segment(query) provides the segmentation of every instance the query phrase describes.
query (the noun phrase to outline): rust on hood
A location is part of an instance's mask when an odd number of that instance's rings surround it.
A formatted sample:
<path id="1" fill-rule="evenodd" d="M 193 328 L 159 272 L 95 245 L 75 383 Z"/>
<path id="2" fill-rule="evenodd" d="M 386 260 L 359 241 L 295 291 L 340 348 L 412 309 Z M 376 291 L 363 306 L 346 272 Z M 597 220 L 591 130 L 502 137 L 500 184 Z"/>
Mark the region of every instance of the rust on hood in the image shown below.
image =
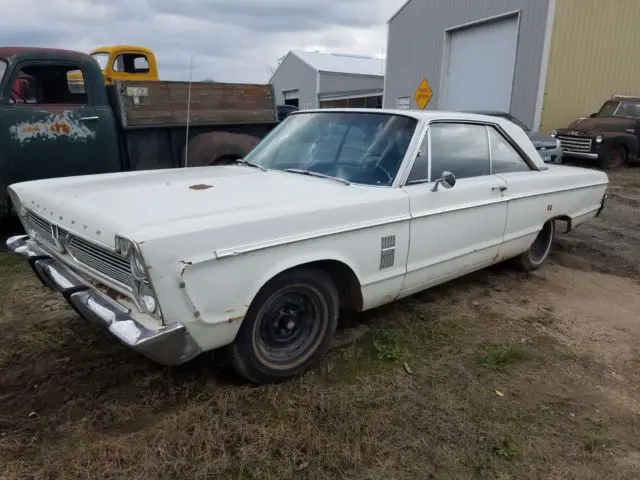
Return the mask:
<path id="1" fill-rule="evenodd" d="M 189 186 L 189 189 L 196 190 L 205 190 L 213 187 L 211 186 L 213 185 L 203 184 L 197 184 Z"/>

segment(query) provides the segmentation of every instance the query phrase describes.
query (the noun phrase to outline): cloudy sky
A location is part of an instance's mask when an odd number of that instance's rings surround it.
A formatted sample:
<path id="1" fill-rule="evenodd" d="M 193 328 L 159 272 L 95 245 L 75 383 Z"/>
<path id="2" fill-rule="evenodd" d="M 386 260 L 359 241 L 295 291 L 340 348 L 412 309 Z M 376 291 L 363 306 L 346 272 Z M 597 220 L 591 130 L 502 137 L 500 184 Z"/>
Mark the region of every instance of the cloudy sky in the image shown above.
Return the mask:
<path id="1" fill-rule="evenodd" d="M 291 49 L 318 49 L 334 52 L 382 55 L 386 44 L 386 21 L 403 4 L 403 0 L 93 0 L 11 0 L 0 17 L 0 45 L 44 46 L 66 48 L 88 52 L 99 45 L 122 43 L 142 45 L 153 49 L 158 57 L 160 74 L 163 79 L 188 79 L 190 55 L 194 57 L 193 80 L 212 78 L 219 81 L 267 82 L 270 69 L 279 56 Z"/>

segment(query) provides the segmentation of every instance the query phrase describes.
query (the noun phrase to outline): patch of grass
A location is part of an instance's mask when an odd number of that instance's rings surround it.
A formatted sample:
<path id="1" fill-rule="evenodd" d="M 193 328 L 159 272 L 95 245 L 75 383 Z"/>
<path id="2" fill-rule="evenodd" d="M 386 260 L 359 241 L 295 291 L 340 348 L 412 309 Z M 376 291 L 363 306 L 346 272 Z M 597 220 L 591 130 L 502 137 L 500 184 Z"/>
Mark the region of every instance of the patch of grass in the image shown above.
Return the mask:
<path id="1" fill-rule="evenodd" d="M 402 350 L 400 345 L 398 332 L 392 329 L 379 329 L 375 331 L 373 344 L 376 351 L 378 359 L 390 362 L 394 362 L 399 361 L 402 357 Z"/>
<path id="2" fill-rule="evenodd" d="M 496 439 L 492 448 L 493 453 L 498 456 L 510 461 L 515 459 L 519 457 L 520 453 L 520 449 L 514 444 L 513 440 L 507 437 L 502 437 L 504 438 Z"/>
<path id="3" fill-rule="evenodd" d="M 476 362 L 480 365 L 489 369 L 502 372 L 506 370 L 511 365 L 523 362 L 530 357 L 520 346 L 510 345 L 489 344 L 478 347 L 476 354 Z"/>

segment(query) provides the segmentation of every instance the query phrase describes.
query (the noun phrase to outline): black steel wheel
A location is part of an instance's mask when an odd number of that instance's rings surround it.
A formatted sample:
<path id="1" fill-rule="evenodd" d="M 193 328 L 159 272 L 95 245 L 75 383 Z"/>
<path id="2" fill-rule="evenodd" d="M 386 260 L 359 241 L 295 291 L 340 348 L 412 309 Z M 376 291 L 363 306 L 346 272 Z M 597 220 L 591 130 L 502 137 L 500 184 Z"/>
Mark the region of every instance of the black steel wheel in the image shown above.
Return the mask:
<path id="1" fill-rule="evenodd" d="M 315 269 L 298 269 L 281 274 L 263 287 L 252 303 L 235 340 L 230 348 L 232 364 L 237 372 L 254 383 L 272 383 L 286 380 L 301 374 L 317 365 L 333 338 L 337 325 L 339 308 L 338 293 L 331 279 L 324 271 Z"/>

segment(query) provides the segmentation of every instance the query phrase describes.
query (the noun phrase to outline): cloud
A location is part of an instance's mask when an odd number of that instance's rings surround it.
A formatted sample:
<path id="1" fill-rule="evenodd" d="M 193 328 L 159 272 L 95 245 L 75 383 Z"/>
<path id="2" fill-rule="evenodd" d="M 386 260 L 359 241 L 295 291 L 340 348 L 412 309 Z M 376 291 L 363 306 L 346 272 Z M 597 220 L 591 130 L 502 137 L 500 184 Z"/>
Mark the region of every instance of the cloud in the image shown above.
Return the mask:
<path id="1" fill-rule="evenodd" d="M 402 0 L 224 0 L 22 0 L 5 10 L 0 18 L 0 45 L 42 46 L 74 49 L 87 52 L 100 45 L 126 43 L 146 46 L 154 50 L 158 58 L 160 74 L 163 79 L 188 79 L 191 54 L 194 58 L 193 79 L 212 78 L 219 81 L 267 82 L 270 68 L 281 55 L 292 49 L 319 48 L 329 51 L 376 55 L 383 53 L 386 43 L 386 19 L 403 4 Z"/>

